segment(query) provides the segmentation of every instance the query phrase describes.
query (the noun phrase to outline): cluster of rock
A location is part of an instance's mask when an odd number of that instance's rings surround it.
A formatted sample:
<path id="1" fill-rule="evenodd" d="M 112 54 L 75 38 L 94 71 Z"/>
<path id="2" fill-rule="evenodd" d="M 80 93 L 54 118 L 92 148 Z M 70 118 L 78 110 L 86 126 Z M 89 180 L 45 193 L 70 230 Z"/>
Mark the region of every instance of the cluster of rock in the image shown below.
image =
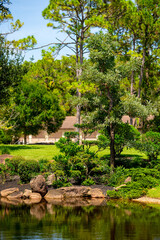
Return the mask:
<path id="1" fill-rule="evenodd" d="M 13 200 L 24 199 L 22 200 L 26 203 L 32 202 L 30 203 L 38 203 L 44 198 L 47 202 L 51 202 L 56 200 L 60 200 L 78 198 L 99 198 L 104 199 L 106 196 L 102 191 L 101 189 L 97 188 L 92 189 L 92 188 L 85 186 L 78 186 L 64 187 L 57 189 L 53 189 L 49 190 L 44 177 L 42 175 L 38 175 L 37 177 L 31 180 L 30 184 L 31 190 L 27 189 L 24 190 L 24 192 L 19 191 L 19 188 L 11 188 L 3 190 L 0 192 L 0 196 L 7 199 L 13 201 Z"/>

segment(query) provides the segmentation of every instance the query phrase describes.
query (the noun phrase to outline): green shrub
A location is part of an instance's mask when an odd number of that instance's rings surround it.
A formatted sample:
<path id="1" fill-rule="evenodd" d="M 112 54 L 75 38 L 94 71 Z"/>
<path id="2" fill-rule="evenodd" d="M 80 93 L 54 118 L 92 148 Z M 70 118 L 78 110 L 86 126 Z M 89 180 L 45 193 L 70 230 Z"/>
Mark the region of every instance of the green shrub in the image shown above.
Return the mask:
<path id="1" fill-rule="evenodd" d="M 153 169 L 145 168 L 133 168 L 129 170 L 128 169 L 128 174 L 131 176 L 133 181 L 143 180 L 143 177 L 148 176 L 150 176 L 157 179 L 160 179 L 160 171 L 159 173 L 158 169 L 154 168 Z"/>
<path id="2" fill-rule="evenodd" d="M 155 160 L 157 160 L 157 158 L 160 153 L 160 133 L 158 132 L 154 132 L 150 131 L 143 134 L 142 139 L 141 141 L 137 142 L 135 146 L 139 151 L 144 152 L 145 152 L 148 157 L 150 161 Z"/>
<path id="3" fill-rule="evenodd" d="M 40 169 L 39 164 L 37 161 L 33 160 L 28 160 L 26 161 L 22 161 L 20 162 L 18 167 L 18 171 L 20 178 L 20 180 L 24 183 L 28 183 L 31 179 L 32 177 L 38 173 L 39 173 Z"/>
<path id="4" fill-rule="evenodd" d="M 138 198 L 146 194 L 147 193 L 147 189 L 141 187 L 141 184 L 137 182 L 131 182 L 133 183 L 128 183 L 127 185 L 122 187 L 117 191 L 113 190 L 109 190 L 107 191 L 107 195 L 108 197 L 118 199 L 116 198 L 131 199 Z"/>
<path id="5" fill-rule="evenodd" d="M 132 147 L 134 142 L 140 139 L 140 134 L 138 130 L 134 127 L 126 123 L 121 123 L 117 125 L 115 129 L 115 141 L 114 143 L 116 156 L 120 156 L 125 146 L 128 147 Z M 98 148 L 103 148 L 101 149 L 108 147 L 110 142 L 109 137 L 108 130 L 107 128 L 102 131 L 101 130 L 102 134 L 98 138 Z"/>
<path id="6" fill-rule="evenodd" d="M 24 160 L 26 159 L 21 156 L 16 156 L 11 159 L 7 159 L 6 158 L 5 163 L 8 169 L 12 175 L 17 174 L 18 174 L 18 167 L 21 161 L 26 161 Z"/>
<path id="7" fill-rule="evenodd" d="M 87 186 L 94 185 L 95 183 L 93 179 L 89 178 L 85 180 L 82 182 L 82 185 Z"/>
<path id="8" fill-rule="evenodd" d="M 55 143 L 55 144 L 60 150 L 60 152 L 62 152 L 67 156 L 75 156 L 77 153 L 78 152 L 82 150 L 82 146 L 78 145 L 78 143 L 73 142 L 69 139 L 64 138 L 60 138 L 58 142 Z"/>
<path id="9" fill-rule="evenodd" d="M 3 180 L 4 180 L 7 172 L 7 168 L 5 164 L 0 164 L 0 174 Z"/>
<path id="10" fill-rule="evenodd" d="M 4 146 L 3 148 L 2 146 L 1 153 L 2 154 L 10 154 L 10 152 L 9 148 Z"/>
<path id="11" fill-rule="evenodd" d="M 7 131 L 0 129 L 0 145 L 1 143 L 6 144 L 10 144 L 12 140 L 12 135 L 10 131 Z"/>
<path id="12" fill-rule="evenodd" d="M 45 172 L 49 172 L 51 167 L 50 161 L 46 159 L 41 159 L 38 161 L 40 168 L 40 172 L 43 172 L 41 173 Z"/>
<path id="13" fill-rule="evenodd" d="M 120 195 L 119 191 L 111 190 L 107 190 L 107 196 L 112 199 L 117 199 L 121 198 Z"/>
<path id="14" fill-rule="evenodd" d="M 72 186 L 72 184 L 71 183 L 66 180 L 68 179 L 59 179 L 55 181 L 54 181 L 52 185 L 53 185 L 54 188 L 67 187 Z"/>
<path id="15" fill-rule="evenodd" d="M 70 160 L 68 156 L 66 156 L 59 154 L 59 155 L 54 157 L 54 161 L 55 160 L 53 164 L 52 165 L 53 172 L 57 171 L 58 170 L 62 170 L 67 177 L 71 177 L 70 176 L 71 163 Z"/>
<path id="16" fill-rule="evenodd" d="M 115 169 L 114 173 L 111 173 L 109 178 L 108 181 L 108 185 L 111 186 L 115 186 L 120 185 L 125 182 L 123 181 L 129 176 L 129 172 L 128 169 L 123 168 L 125 167 L 120 166 L 116 168 Z"/>
<path id="17" fill-rule="evenodd" d="M 132 178 L 132 182 L 129 182 L 125 185 L 127 186 L 123 186 L 117 191 L 111 191 L 107 192 L 107 195 L 111 198 L 126 198 L 130 199 L 134 198 L 138 198 L 146 194 L 148 189 L 158 186 L 160 183 L 160 176 L 158 171 L 154 169 L 132 169 L 127 172 L 129 173 Z"/>

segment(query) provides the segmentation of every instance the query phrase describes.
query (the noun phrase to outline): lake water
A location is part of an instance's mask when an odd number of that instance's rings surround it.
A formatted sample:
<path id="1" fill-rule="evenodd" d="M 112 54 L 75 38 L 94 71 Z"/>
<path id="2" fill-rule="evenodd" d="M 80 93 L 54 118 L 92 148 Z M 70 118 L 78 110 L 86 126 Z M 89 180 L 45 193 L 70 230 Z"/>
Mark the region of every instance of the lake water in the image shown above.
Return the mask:
<path id="1" fill-rule="evenodd" d="M 57 240 L 121 240 L 160 240 L 160 206 L 149 206 L 131 202 L 117 201 L 105 201 L 103 202 L 85 202 L 81 201 L 80 203 L 76 201 L 72 202 L 65 202 L 62 206 L 59 202 L 54 204 L 43 202 L 39 204 L 26 205 L 22 204 L 18 205 L 13 205 L 6 202 L 0 202 L 0 240 L 26 240 L 31 239 L 42 240 L 48 240 L 52 239 Z"/>

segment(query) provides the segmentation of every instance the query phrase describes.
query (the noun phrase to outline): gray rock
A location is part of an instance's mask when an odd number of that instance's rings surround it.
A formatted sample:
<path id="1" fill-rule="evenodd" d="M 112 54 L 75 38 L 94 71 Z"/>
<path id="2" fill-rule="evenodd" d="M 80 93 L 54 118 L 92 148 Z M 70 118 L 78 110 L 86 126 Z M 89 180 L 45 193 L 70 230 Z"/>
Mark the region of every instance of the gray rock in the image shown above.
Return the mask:
<path id="1" fill-rule="evenodd" d="M 87 197 L 89 196 L 88 193 L 91 189 L 90 187 L 84 186 L 73 186 L 69 187 L 63 187 L 59 189 L 63 191 L 63 194 L 65 198 L 70 198 L 75 197 L 73 198 L 83 197 Z"/>
<path id="2" fill-rule="evenodd" d="M 39 203 L 41 201 L 42 197 L 40 193 L 31 193 L 29 197 L 30 200 L 35 203 Z"/>
<path id="3" fill-rule="evenodd" d="M 11 194 L 7 195 L 7 199 L 12 200 L 21 199 L 23 196 L 23 192 L 17 191 L 19 192 L 14 192 Z"/>
<path id="4" fill-rule="evenodd" d="M 105 198 L 104 194 L 103 193 L 100 189 L 96 188 L 89 190 L 87 194 L 92 198 Z"/>
<path id="5" fill-rule="evenodd" d="M 131 182 L 131 180 L 132 180 L 130 176 L 126 178 L 124 182 L 125 183 Z"/>
<path id="6" fill-rule="evenodd" d="M 56 179 L 56 178 L 55 174 L 52 174 L 48 176 L 46 183 L 47 185 L 51 186 L 52 184 Z"/>
<path id="7" fill-rule="evenodd" d="M 64 198 L 63 193 L 63 191 L 59 189 L 51 189 L 53 190 L 49 190 L 48 193 L 43 197 L 48 201 L 55 199 L 63 199 Z"/>
<path id="8" fill-rule="evenodd" d="M 33 192 L 39 193 L 42 195 L 40 196 L 45 196 L 48 191 L 48 189 L 45 179 L 42 175 L 39 175 L 37 176 L 30 181 L 30 186 Z"/>
<path id="9" fill-rule="evenodd" d="M 2 190 L 0 193 L 1 197 L 6 197 L 11 194 L 15 192 L 19 192 L 19 188 L 7 188 L 9 189 Z"/>
<path id="10" fill-rule="evenodd" d="M 25 188 L 23 195 L 23 197 L 24 199 L 29 198 L 32 193 L 32 190 L 26 189 Z"/>

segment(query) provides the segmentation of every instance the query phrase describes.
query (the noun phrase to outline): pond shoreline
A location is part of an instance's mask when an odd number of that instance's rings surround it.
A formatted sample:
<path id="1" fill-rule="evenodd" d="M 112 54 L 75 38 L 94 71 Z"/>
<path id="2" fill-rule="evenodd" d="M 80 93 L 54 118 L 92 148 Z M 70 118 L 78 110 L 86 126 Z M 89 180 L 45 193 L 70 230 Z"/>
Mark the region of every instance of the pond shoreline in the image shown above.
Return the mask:
<path id="1" fill-rule="evenodd" d="M 19 190 L 23 192 L 24 192 L 26 188 L 27 189 L 31 190 L 30 184 L 29 183 L 27 184 L 19 184 L 17 180 L 13 180 L 11 181 L 7 181 L 4 183 L 0 184 L 0 193 L 3 190 L 11 188 L 19 188 Z M 145 196 L 141 197 L 137 199 L 132 199 L 131 201 L 142 203 L 149 204 L 160 204 L 160 199 L 156 198 L 146 197 L 148 196 Z M 106 195 L 106 191 L 108 190 L 112 190 L 113 188 L 108 186 L 102 185 L 90 185 L 92 186 L 88 186 L 92 189 L 98 188 L 99 189 L 103 192 L 104 195 Z M 55 189 L 51 186 L 49 186 L 48 190 L 50 190 Z M 77 187 L 79 187 L 78 185 Z"/>

